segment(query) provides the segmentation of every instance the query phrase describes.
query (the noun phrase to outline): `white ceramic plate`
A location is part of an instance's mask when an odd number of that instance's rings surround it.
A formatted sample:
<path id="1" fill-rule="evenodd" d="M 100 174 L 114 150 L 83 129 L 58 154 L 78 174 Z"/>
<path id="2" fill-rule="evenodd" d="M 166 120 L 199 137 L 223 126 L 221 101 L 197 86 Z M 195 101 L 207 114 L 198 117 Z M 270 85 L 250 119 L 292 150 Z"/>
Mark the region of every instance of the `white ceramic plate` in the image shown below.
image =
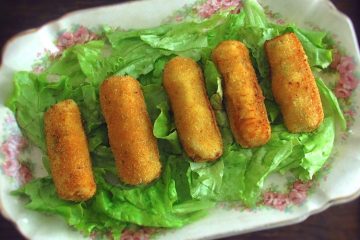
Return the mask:
<path id="1" fill-rule="evenodd" d="M 71 13 L 38 29 L 28 31 L 15 36 L 6 44 L 2 58 L 2 64 L 0 72 L 0 203 L 2 214 L 16 224 L 20 232 L 29 239 L 48 239 L 49 235 L 53 239 L 80 239 L 84 237 L 80 234 L 69 228 L 61 218 L 42 214 L 24 209 L 23 202 L 9 194 L 11 190 L 15 189 L 30 176 L 43 176 L 45 172 L 41 164 L 39 151 L 34 148 L 25 148 L 23 140 L 11 113 L 3 105 L 11 90 L 12 73 L 19 70 L 30 70 L 38 52 L 42 52 L 44 48 L 54 51 L 55 47 L 53 42 L 60 30 L 68 29 L 74 24 L 80 24 L 91 28 L 104 24 L 112 26 L 119 26 L 126 29 L 150 27 L 159 25 L 170 16 L 174 16 L 175 11 L 182 8 L 185 3 L 191 4 L 195 1 L 183 1 L 149 0 L 96 8 Z M 302 221 L 310 215 L 324 210 L 330 206 L 352 200 L 360 195 L 360 153 L 359 149 L 360 137 L 360 124 L 357 114 L 360 104 L 360 98 L 352 97 L 353 104 L 349 107 L 355 119 L 351 128 L 351 132 L 341 140 L 339 135 L 329 173 L 326 178 L 319 180 L 314 193 L 309 196 L 306 202 L 299 206 L 293 206 L 285 211 L 268 208 L 261 208 L 254 211 L 243 211 L 236 208 L 216 208 L 208 217 L 177 230 L 164 231 L 157 236 L 162 239 L 199 239 L 216 238 L 292 224 Z M 315 26 L 335 34 L 343 53 L 348 53 L 355 61 L 359 62 L 359 49 L 353 27 L 349 19 L 341 13 L 328 0 L 263 0 L 262 3 L 266 8 L 269 15 L 279 19 L 278 13 L 287 21 L 309 28 Z M 32 174 L 28 170 L 25 163 L 33 163 Z M 181 11 L 182 17 L 188 13 Z"/>

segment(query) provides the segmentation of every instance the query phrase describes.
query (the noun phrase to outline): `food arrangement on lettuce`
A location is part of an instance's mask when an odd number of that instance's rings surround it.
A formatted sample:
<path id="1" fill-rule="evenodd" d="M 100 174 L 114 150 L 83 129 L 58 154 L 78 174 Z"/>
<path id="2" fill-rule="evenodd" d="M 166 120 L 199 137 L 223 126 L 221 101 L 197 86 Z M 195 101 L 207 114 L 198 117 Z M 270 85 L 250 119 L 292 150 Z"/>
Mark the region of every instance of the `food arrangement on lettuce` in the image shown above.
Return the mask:
<path id="1" fill-rule="evenodd" d="M 28 198 L 26 207 L 33 210 L 62 216 L 69 225 L 88 235 L 94 232 L 110 233 L 116 238 L 128 227 L 179 228 L 204 216 L 220 202 L 240 202 L 246 207 L 253 208 L 263 201 L 262 192 L 265 180 L 271 173 L 292 174 L 297 181 L 305 184 L 313 179 L 329 158 L 334 145 L 336 126 L 346 130 L 346 122 L 336 97 L 317 74 L 327 69 L 333 61 L 332 41 L 326 33 L 302 29 L 293 24 L 276 24 L 268 20 L 261 6 L 254 0 L 245 0 L 239 14 L 230 8 L 226 11 L 221 11 L 201 21 L 186 22 L 166 24 L 155 28 L 127 31 L 104 27 L 102 34 L 89 36 L 84 42 L 68 47 L 64 44 L 60 54 L 54 57 L 41 72 L 17 72 L 14 76 L 14 91 L 8 100 L 7 106 L 15 113 L 17 122 L 25 136 L 43 151 L 43 162 L 49 173 L 48 177 L 34 179 L 23 186 L 14 193 Z M 103 81 L 113 75 L 120 76 L 130 76 L 140 84 L 153 134 L 157 142 L 161 172 L 158 178 L 148 184 L 132 185 L 126 184 L 119 178 L 112 147 L 109 143 L 108 133 L 111 129 L 98 93 Z M 45 114 L 53 105 L 71 98 L 79 108 L 90 154 L 93 175 L 96 185 L 96 192 L 89 200 L 77 202 L 60 199 L 54 184 L 49 158 L 44 119 Z M 174 85 L 164 86 L 164 69 L 169 61 L 179 56 L 194 61 L 202 72 L 206 93 L 221 136 L 222 152 L 210 161 L 198 161 L 185 148 L 185 139 L 180 139 L 179 122 L 176 118 L 174 98 L 168 92 L 178 92 Z M 229 108 L 229 92 L 223 82 L 232 82 L 226 76 L 227 70 L 220 66 L 219 60 L 213 52 L 222 43 L 229 40 L 241 42 L 248 50 L 249 62 L 253 67 L 255 81 L 264 97 L 261 104 L 265 107 L 264 121 L 268 124 L 264 131 L 271 131 L 266 140 L 258 144 L 244 144 L 234 130 L 232 119 L 238 108 Z M 275 93 L 271 85 L 274 80 L 274 72 L 285 68 L 291 76 L 292 64 L 284 65 L 276 70 L 276 60 L 271 59 L 271 42 L 279 36 L 290 36 L 297 39 L 304 50 L 316 84 L 311 85 L 322 99 L 317 102 L 310 102 L 310 107 L 320 105 L 323 109 L 316 108 L 313 113 L 319 121 L 308 130 L 292 128 L 288 119 L 299 110 L 280 100 L 282 92 Z M 194 104 L 202 97 L 195 95 Z M 309 67 L 306 74 L 312 75 Z M 169 84 L 174 84 L 174 80 L 169 79 Z M 234 114 L 229 116 L 230 109 Z M 310 119 L 313 115 L 304 117 Z M 265 51 L 268 42 L 269 48 Z"/>

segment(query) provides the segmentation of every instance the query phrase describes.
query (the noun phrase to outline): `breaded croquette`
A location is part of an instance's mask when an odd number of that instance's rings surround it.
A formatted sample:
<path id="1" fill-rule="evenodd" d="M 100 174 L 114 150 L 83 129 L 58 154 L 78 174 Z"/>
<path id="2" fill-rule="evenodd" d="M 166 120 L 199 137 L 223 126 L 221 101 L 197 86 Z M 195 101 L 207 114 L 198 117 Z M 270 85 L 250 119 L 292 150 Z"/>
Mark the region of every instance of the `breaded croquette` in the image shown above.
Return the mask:
<path id="1" fill-rule="evenodd" d="M 164 69 L 163 80 L 163 84 L 169 97 L 175 120 L 175 124 L 179 135 L 180 141 L 187 155 L 192 159 L 199 162 L 215 160 L 221 156 L 223 152 L 223 145 L 221 135 L 215 119 L 214 113 L 206 93 L 204 82 L 201 70 L 195 61 L 189 58 L 179 57 L 175 57 L 167 63 Z"/>
<path id="2" fill-rule="evenodd" d="M 78 106 L 74 101 L 69 99 L 58 103 L 52 106 L 45 114 L 44 120 L 47 149 L 52 177 L 59 197 L 64 200 L 79 201 L 84 201 L 89 199 L 96 193 L 96 186 L 93 175 L 91 161 L 89 153 L 87 141 L 82 124 L 80 112 Z"/>
<path id="3" fill-rule="evenodd" d="M 113 76 L 103 82 L 100 89 L 100 100 L 101 108 L 107 124 L 110 146 L 115 158 L 116 167 L 120 178 L 123 182 L 131 185 L 144 184 L 148 183 L 159 177 L 161 170 L 161 166 L 157 142 L 153 134 L 152 124 L 148 115 L 143 94 L 139 82 L 135 79 L 129 76 Z"/>
<path id="4" fill-rule="evenodd" d="M 212 51 L 212 58 L 223 78 L 225 99 L 226 108 L 232 132 L 237 142 L 243 147 L 247 148 L 260 146 L 267 143 L 271 136 L 271 129 L 264 102 L 264 98 L 260 87 L 257 81 L 256 74 L 251 61 L 248 50 L 244 44 L 238 41 L 232 41 L 228 40 L 221 43 Z"/>
<path id="5" fill-rule="evenodd" d="M 300 42 L 294 33 L 287 33 L 266 42 L 265 47 L 266 52 L 271 69 L 272 89 L 275 100 L 279 105 L 284 119 L 285 125 L 290 132 L 298 133 L 299 132 L 310 132 L 319 127 L 323 120 L 324 116 L 320 95 L 313 75 L 310 67 L 308 63 L 306 54 Z"/>

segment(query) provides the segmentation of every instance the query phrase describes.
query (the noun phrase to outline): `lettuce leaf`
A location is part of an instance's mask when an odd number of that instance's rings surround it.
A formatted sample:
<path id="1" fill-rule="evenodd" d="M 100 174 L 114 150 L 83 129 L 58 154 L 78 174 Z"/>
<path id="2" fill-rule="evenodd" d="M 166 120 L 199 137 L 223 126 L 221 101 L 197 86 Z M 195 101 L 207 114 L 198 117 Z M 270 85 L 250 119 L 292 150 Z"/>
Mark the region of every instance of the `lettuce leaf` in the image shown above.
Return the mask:
<path id="1" fill-rule="evenodd" d="M 240 201 L 251 208 L 258 203 L 265 180 L 272 173 L 291 173 L 301 180 L 310 180 L 319 171 L 331 154 L 334 142 L 336 124 L 346 129 L 346 122 L 335 96 L 321 79 L 317 80 L 325 112 L 325 120 L 317 130 L 312 133 L 293 134 L 288 132 L 284 126 L 280 111 L 272 96 L 269 67 L 263 46 L 266 41 L 286 32 L 294 32 L 302 42 L 312 68 L 324 69 L 331 63 L 332 57 L 327 41 L 327 33 L 304 30 L 293 24 L 278 25 L 268 20 L 261 6 L 254 0 L 245 0 L 243 9 L 239 14 L 219 13 L 206 20 L 173 24 L 147 29 L 125 31 L 106 28 L 103 38 L 66 49 L 60 58 L 54 60 L 44 72 L 38 75 L 28 72 L 19 72 L 14 75 L 14 90 L 7 103 L 16 116 L 17 121 L 24 135 L 44 152 L 44 165 L 48 166 L 44 137 L 43 117 L 46 110 L 55 103 L 68 98 L 74 99 L 80 108 L 89 144 L 97 186 L 97 194 L 89 201 L 78 203 L 64 201 L 58 198 L 51 176 L 34 180 L 17 190 L 15 194 L 25 196 L 28 201 L 26 207 L 33 210 L 62 216 L 69 224 L 87 234 L 95 231 L 104 233 L 110 231 L 115 237 L 119 237 L 123 229 L 135 226 L 174 228 L 183 226 L 203 216 L 220 201 Z M 126 186 L 118 180 L 113 156 L 109 144 L 106 125 L 99 106 L 99 85 L 109 75 L 130 75 L 138 79 L 141 84 L 148 112 L 153 125 L 153 133 L 158 142 L 163 170 L 160 178 L 148 186 Z M 170 105 L 162 84 L 163 68 L 170 59 L 176 55 L 192 57 L 203 68 L 206 89 L 222 135 L 224 146 L 224 155 L 214 163 L 197 163 L 190 160 L 183 151 L 179 140 Z M 242 41 L 248 48 L 266 99 L 265 103 L 272 127 L 272 137 L 266 145 L 250 149 L 243 149 L 234 141 L 223 102 L 223 92 L 220 75 L 211 59 L 211 50 L 222 41 L 231 39 Z"/>
<path id="2" fill-rule="evenodd" d="M 71 90 L 68 77 L 59 77 L 54 81 L 48 82 L 43 75 L 38 76 L 29 72 L 19 72 L 14 75 L 14 88 L 13 95 L 8 99 L 7 104 L 10 109 L 15 113 L 16 119 L 24 134 L 30 141 L 39 147 L 44 151 L 45 149 L 44 129 L 43 118 L 44 112 L 52 105 L 71 96 Z"/>

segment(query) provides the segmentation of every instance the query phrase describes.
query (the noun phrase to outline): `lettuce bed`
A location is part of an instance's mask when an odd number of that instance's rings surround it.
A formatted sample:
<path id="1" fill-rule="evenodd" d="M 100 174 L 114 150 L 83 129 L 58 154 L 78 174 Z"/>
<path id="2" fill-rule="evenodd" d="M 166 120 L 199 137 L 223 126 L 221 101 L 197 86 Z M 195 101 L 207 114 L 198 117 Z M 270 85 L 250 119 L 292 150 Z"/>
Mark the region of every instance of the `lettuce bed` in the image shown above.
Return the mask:
<path id="1" fill-rule="evenodd" d="M 269 174 L 276 172 L 282 173 L 291 172 L 298 178 L 304 181 L 310 180 L 323 165 L 331 153 L 335 136 L 335 122 L 346 128 L 344 119 L 336 98 L 321 79 L 317 79 L 325 111 L 325 121 L 314 133 L 300 134 L 292 134 L 285 129 L 279 109 L 273 99 L 270 87 L 269 67 L 264 52 L 263 45 L 265 41 L 286 32 L 294 32 L 302 42 L 312 68 L 326 69 L 332 61 L 332 55 L 326 40 L 326 33 L 305 30 L 292 25 L 278 25 L 268 22 L 262 8 L 255 0 L 246 0 L 242 11 L 238 14 L 219 13 L 204 21 L 165 25 L 150 29 L 127 31 L 104 29 L 103 38 L 69 48 L 42 73 L 19 72 L 14 75 L 14 91 L 8 102 L 8 106 L 14 111 L 18 123 L 26 137 L 45 152 L 43 114 L 53 103 L 69 98 L 74 99 L 80 107 L 89 143 L 97 186 L 97 193 L 91 200 L 79 203 L 63 201 L 57 197 L 51 177 L 36 179 L 17 190 L 15 194 L 24 195 L 30 200 L 25 207 L 34 210 L 61 215 L 70 225 L 87 234 L 93 231 L 110 232 L 116 236 L 120 235 L 123 229 L 132 225 L 169 228 L 180 227 L 203 216 L 219 201 L 241 201 L 250 208 L 258 204 L 264 181 Z M 122 184 L 117 178 L 112 154 L 108 143 L 106 126 L 99 107 L 98 90 L 101 83 L 105 78 L 113 74 L 122 75 L 130 75 L 138 79 L 142 86 L 149 114 L 154 125 L 153 132 L 158 141 L 163 169 L 160 179 L 147 186 L 130 187 Z M 195 163 L 190 161 L 183 151 L 178 138 L 169 104 L 162 85 L 162 70 L 167 61 L 177 55 L 191 57 L 200 64 L 204 72 L 207 92 L 211 100 L 222 135 L 224 143 L 224 155 L 214 163 Z M 249 149 L 244 149 L 234 142 L 224 108 L 220 76 L 210 57 L 212 49 L 220 42 L 228 39 L 236 39 L 245 43 L 250 50 L 253 62 L 265 97 L 266 106 L 272 126 L 271 140 L 265 146 Z M 48 157 L 44 156 L 44 165 L 47 166 Z"/>

